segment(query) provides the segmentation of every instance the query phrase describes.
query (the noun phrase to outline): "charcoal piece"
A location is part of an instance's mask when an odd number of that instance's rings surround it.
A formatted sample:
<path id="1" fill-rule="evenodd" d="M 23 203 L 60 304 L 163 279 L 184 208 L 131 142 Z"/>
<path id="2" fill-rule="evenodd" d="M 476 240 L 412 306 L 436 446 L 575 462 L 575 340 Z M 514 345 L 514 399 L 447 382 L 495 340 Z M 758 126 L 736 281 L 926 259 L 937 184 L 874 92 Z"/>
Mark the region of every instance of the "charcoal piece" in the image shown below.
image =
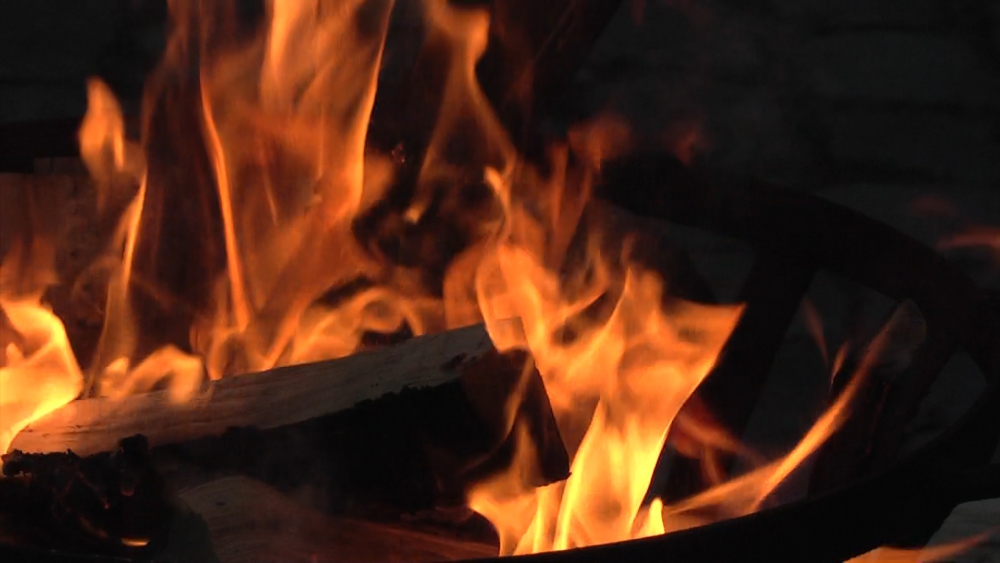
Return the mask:
<path id="1" fill-rule="evenodd" d="M 82 458 L 72 452 L 39 454 L 27 454 L 17 450 L 3 456 L 3 475 L 0 479 L 0 542 L 30 548 L 57 549 L 64 552 L 125 557 L 136 555 L 162 531 L 172 515 L 164 484 L 153 465 L 146 438 L 138 435 L 122 440 L 117 451 Z"/>

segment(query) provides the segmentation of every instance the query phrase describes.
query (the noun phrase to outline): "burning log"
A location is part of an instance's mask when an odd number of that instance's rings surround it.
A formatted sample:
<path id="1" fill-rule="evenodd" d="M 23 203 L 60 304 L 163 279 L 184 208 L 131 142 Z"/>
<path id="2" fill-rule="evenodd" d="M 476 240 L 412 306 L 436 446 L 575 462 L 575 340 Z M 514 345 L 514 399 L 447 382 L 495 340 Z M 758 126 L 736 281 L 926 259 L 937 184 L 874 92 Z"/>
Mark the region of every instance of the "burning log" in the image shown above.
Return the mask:
<path id="1" fill-rule="evenodd" d="M 60 552 L 117 557 L 180 556 L 184 561 L 239 563 L 280 560 L 290 562 L 403 560 L 418 562 L 492 556 L 496 550 L 492 545 L 403 529 L 382 524 L 331 517 L 292 500 L 272 488 L 245 477 L 228 477 L 185 490 L 175 499 L 167 497 L 165 484 L 156 472 L 145 441 L 140 436 L 124 440 L 118 452 L 83 458 L 70 454 L 25 455 L 18 452 L 5 457 L 5 479 L 0 479 L 0 494 L 5 509 L 1 515 L 3 539 L 16 545 L 39 544 Z"/>
<path id="2" fill-rule="evenodd" d="M 204 395 L 186 404 L 173 404 L 165 391 L 128 397 L 118 402 L 103 398 L 78 400 L 30 426 L 17 437 L 12 448 L 30 452 L 49 452 L 69 449 L 82 455 L 111 450 L 120 438 L 140 433 L 148 438 L 160 467 L 184 466 L 173 477 L 190 480 L 190 465 L 207 474 L 246 473 L 288 490 L 316 480 L 328 489 L 330 510 L 342 510 L 346 503 L 387 504 L 395 509 L 414 510 L 441 504 L 462 503 L 465 485 L 505 464 L 516 444 L 511 428 L 525 424 L 539 451 L 538 485 L 567 477 L 569 464 L 541 380 L 524 352 L 497 353 L 481 325 L 415 339 L 396 346 L 332 361 L 290 367 L 214 381 Z"/>
<path id="3" fill-rule="evenodd" d="M 250 426 L 267 429 L 299 422 L 348 408 L 360 402 L 400 391 L 407 387 L 431 387 L 458 379 L 459 374 L 446 366 L 447 362 L 463 354 L 472 356 L 492 349 L 482 325 L 416 339 L 382 350 L 360 354 L 337 360 L 285 367 L 211 382 L 201 396 L 183 404 L 176 404 L 165 391 L 131 396 L 119 401 L 103 398 L 84 399 L 73 402 L 24 429 L 11 446 L 28 452 L 51 452 L 70 449 L 81 455 L 111 450 L 121 437 L 142 433 L 154 444 L 178 442 L 207 435 L 218 434 L 231 427 Z"/>
<path id="4" fill-rule="evenodd" d="M 821 200 L 759 184 L 730 183 L 708 187 L 690 174 L 678 174 L 669 156 L 649 155 L 628 161 L 628 166 L 609 170 L 603 196 L 625 208 L 673 222 L 731 235 L 755 244 L 763 252 L 800 254 L 816 265 L 852 278 L 889 296 L 914 301 L 926 322 L 926 343 L 914 354 L 912 370 L 899 378 L 878 413 L 864 413 L 865 422 L 878 421 L 875 433 L 866 437 L 874 453 L 868 472 L 851 484 L 802 501 L 723 522 L 658 537 L 577 551 L 571 558 L 574 562 L 613 560 L 650 561 L 669 558 L 673 561 L 736 560 L 752 552 L 756 559 L 774 561 L 843 561 L 883 545 L 920 545 L 938 528 L 951 509 L 962 502 L 996 496 L 998 464 L 990 464 L 1000 432 L 997 416 L 1000 397 L 1000 326 L 996 295 L 974 287 L 971 281 L 952 270 L 941 256 L 884 225 L 849 210 Z M 892 436 L 900 430 L 953 350 L 965 348 L 987 376 L 988 388 L 967 414 L 946 433 L 905 458 L 895 460 Z M 561 554 L 543 554 L 525 560 L 556 563 L 571 560 Z M 823 485 L 843 484 L 844 473 L 836 473 Z M 848 461 L 848 471 L 855 471 L 854 459 Z"/>
<path id="5" fill-rule="evenodd" d="M 0 517 L 15 522 L 22 506 L 34 506 L 38 516 L 28 528 L 63 539 L 51 541 L 4 526 L 18 543 L 49 545 L 115 556 L 132 554 L 176 512 L 163 495 L 165 485 L 186 490 L 180 497 L 204 516 L 229 554 L 223 561 L 250 561 L 270 549 L 283 550 L 291 540 L 269 525 L 275 514 L 290 515 L 288 526 L 311 521 L 303 530 L 318 553 L 377 554 L 403 545 L 414 561 L 491 555 L 489 548 L 359 522 L 313 518 L 314 511 L 279 497 L 296 492 L 326 512 L 392 520 L 402 513 L 462 503 L 467 485 L 507 465 L 517 446 L 515 427 L 527 428 L 538 452 L 535 482 L 540 485 L 567 478 L 568 461 L 540 379 L 525 352 L 497 353 L 481 326 L 473 326 L 334 361 L 292 367 L 212 382 L 208 393 L 189 404 L 173 405 L 165 392 L 133 396 L 116 403 L 106 399 L 81 399 L 41 420 L 20 436 L 14 446 L 35 452 L 75 448 L 90 455 L 82 458 L 73 453 L 26 454 L 18 450 L 4 459 L 7 478 L 0 480 L 0 493 L 16 502 L 4 502 Z M 124 440 L 115 454 L 106 453 L 112 440 L 135 433 L 147 433 Z M 274 489 L 247 479 L 224 479 L 236 472 L 273 484 Z M 59 490 L 83 490 L 83 494 L 60 495 Z M 129 467 L 137 465 L 145 471 L 137 475 Z M 142 526 L 140 533 L 130 533 L 128 527 Z M 132 518 L 137 509 L 145 518 Z"/>

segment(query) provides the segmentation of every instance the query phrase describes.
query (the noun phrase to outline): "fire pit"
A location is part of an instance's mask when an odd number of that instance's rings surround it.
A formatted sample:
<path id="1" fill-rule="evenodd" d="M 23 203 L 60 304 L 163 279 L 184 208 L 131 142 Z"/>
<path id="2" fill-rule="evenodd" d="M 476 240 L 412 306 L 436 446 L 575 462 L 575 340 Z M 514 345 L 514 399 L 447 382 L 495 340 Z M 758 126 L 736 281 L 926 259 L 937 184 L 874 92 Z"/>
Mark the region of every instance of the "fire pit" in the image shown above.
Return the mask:
<path id="1" fill-rule="evenodd" d="M 80 135 L 82 157 L 99 188 L 97 201 L 111 244 L 100 337 L 88 343 L 67 337 L 62 321 L 42 305 L 52 265 L 51 240 L 34 225 L 4 263 L 4 386 L 15 394 L 0 430 L 6 450 L 0 493 L 21 509 L 1 515 L 4 561 L 241 561 L 253 554 L 295 560 L 493 560 L 492 532 L 466 510 L 442 527 L 376 517 L 470 508 L 492 522 L 501 552 L 525 561 L 780 560 L 843 561 L 883 546 L 920 547 L 958 503 L 1000 496 L 1000 467 L 989 462 L 1000 441 L 1000 297 L 973 284 L 930 249 L 877 222 L 815 197 L 730 179 L 703 180 L 669 153 L 624 151 L 627 134 L 612 121 L 587 125 L 540 151 L 534 115 L 553 100 L 619 2 L 544 3 L 535 24 L 517 32 L 526 3 L 496 4 L 490 17 L 475 3 L 405 5 L 346 1 L 339 10 L 269 6 L 262 12 L 176 6 L 167 61 L 148 87 L 141 145 L 128 139 L 128 125 L 109 89 L 95 81 Z M 815 272 L 835 271 L 899 302 L 868 348 L 832 382 L 829 408 L 793 450 L 773 461 L 758 460 L 734 443 L 748 424 L 777 350 Z M 698 282 L 681 257 L 649 269 L 628 252 L 630 236 L 609 227 L 610 205 L 650 218 L 741 239 L 755 246 L 757 258 L 736 305 L 697 302 Z M 989 385 L 967 416 L 919 451 L 899 456 L 904 427 L 949 359 L 960 350 L 972 356 Z M 422 49 L 416 57 L 384 50 L 389 27 L 408 11 L 421 22 Z M 775 490 L 810 457 L 815 460 L 807 499 L 773 507 Z M 656 459 L 662 448 L 686 443 L 711 454 Z M 257 542 L 293 531 L 313 544 Z M 418 70 L 394 84 L 391 69 L 402 60 Z M 881 373 L 884 355 L 900 353 L 903 367 Z M 44 378 L 35 389 L 16 378 Z M 339 552 L 315 552 L 324 540 Z"/>

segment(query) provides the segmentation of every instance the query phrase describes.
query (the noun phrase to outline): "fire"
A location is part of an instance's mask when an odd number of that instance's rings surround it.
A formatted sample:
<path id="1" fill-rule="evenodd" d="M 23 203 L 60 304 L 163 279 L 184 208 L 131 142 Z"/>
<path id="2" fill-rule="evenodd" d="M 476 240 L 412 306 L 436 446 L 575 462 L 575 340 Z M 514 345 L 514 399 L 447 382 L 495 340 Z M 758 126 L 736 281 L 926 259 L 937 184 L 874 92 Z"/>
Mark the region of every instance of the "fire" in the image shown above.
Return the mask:
<path id="1" fill-rule="evenodd" d="M 983 224 L 968 217 L 955 202 L 935 196 L 921 196 L 912 201 L 910 207 L 913 214 L 930 222 L 939 232 L 934 247 L 945 255 L 958 251 L 967 251 L 981 256 L 983 262 L 990 268 L 993 279 L 1000 270 L 1000 228 L 994 224 Z"/>
<path id="2" fill-rule="evenodd" d="M 944 251 L 960 248 L 981 248 L 990 252 L 996 262 L 1000 263 L 1000 228 L 990 226 L 974 225 L 963 231 L 942 238 L 937 245 L 938 249 Z"/>
<path id="3" fill-rule="evenodd" d="M 662 279 L 632 263 L 628 244 L 617 244 L 588 203 L 603 160 L 628 148 L 628 131 L 615 120 L 600 120 L 574 131 L 566 144 L 552 147 L 545 168 L 520 158 L 477 82 L 475 68 L 488 43 L 489 15 L 481 8 L 424 0 L 418 10 L 426 33 L 410 83 L 424 89 L 397 95 L 403 134 L 379 120 L 378 89 L 385 63 L 392 0 L 266 2 L 263 14 L 247 14 L 234 3 L 170 2 L 173 28 L 163 61 L 147 83 L 140 140 L 132 140 L 112 92 L 97 80 L 89 82 L 89 108 L 80 133 L 81 154 L 98 188 L 100 213 L 120 213 L 101 265 L 108 271 L 103 334 L 84 372 L 76 363 L 61 323 L 43 304 L 44 283 L 18 293 L 6 291 L 49 270 L 47 265 L 3 269 L 6 354 L 2 370 L 0 451 L 22 427 L 83 393 L 114 397 L 166 387 L 177 402 L 197 394 L 203 381 L 284 365 L 345 356 L 363 347 L 366 334 L 420 334 L 484 321 L 498 350 L 528 349 L 537 364 L 573 463 L 570 479 L 538 489 L 529 481 L 532 445 L 522 428 L 512 467 L 469 490 L 467 503 L 497 527 L 503 555 L 564 549 L 654 535 L 758 510 L 772 493 L 843 421 L 857 377 L 793 451 L 731 480 L 705 455 L 715 487 L 673 504 L 645 498 L 665 437 L 675 423 L 685 428 L 690 452 L 730 451 L 756 459 L 723 430 L 680 412 L 709 373 L 742 312 L 742 305 L 704 305 L 668 297 Z M 688 153 L 697 140 L 697 130 L 682 143 Z M 517 317 L 523 331 L 501 321 Z M 35 259 L 51 251 L 32 247 Z"/>
<path id="4" fill-rule="evenodd" d="M 0 452 L 5 452 L 18 432 L 34 420 L 66 404 L 78 395 L 83 385 L 83 376 L 69 345 L 68 339 L 62 323 L 41 301 L 42 294 L 54 280 L 54 252 L 50 242 L 40 237 L 27 249 L 18 241 L 0 267 L 0 342 L 4 347 L 0 360 Z"/>

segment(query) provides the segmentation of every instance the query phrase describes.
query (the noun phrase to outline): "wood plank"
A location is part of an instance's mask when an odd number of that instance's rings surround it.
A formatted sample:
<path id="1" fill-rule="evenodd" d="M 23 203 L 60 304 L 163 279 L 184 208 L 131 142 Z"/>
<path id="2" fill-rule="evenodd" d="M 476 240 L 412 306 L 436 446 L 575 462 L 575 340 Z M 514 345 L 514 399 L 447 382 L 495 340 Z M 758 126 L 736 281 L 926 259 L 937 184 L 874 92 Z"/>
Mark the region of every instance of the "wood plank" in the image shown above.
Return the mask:
<path id="1" fill-rule="evenodd" d="M 120 400 L 97 398 L 75 401 L 30 425 L 15 438 L 11 448 L 29 452 L 50 452 L 71 449 L 81 456 L 114 449 L 121 438 L 142 433 L 155 445 L 183 441 L 195 437 L 220 434 L 230 427 L 254 426 L 263 429 L 274 428 L 314 418 L 409 388 L 429 387 L 456 380 L 460 374 L 444 366 L 459 356 L 473 356 L 493 349 L 483 325 L 477 325 L 416 338 L 401 344 L 336 360 L 279 368 L 264 372 L 226 378 L 209 384 L 205 393 L 185 404 L 172 404 L 164 391 L 133 396 Z"/>
<path id="2" fill-rule="evenodd" d="M 491 350 L 438 369 L 459 371 L 462 376 L 431 387 L 408 389 L 359 403 L 350 408 L 270 429 L 245 426 L 230 428 L 221 435 L 210 435 L 153 447 L 153 458 L 170 482 L 178 486 L 202 483 L 233 474 L 247 475 L 289 494 L 313 489 L 313 505 L 328 513 L 379 519 L 432 508 L 463 506 L 469 486 L 509 464 L 522 434 L 511 429 L 524 427 L 533 443 L 537 464 L 531 481 L 542 485 L 565 479 L 569 473 L 569 461 L 540 377 L 524 351 L 501 353 Z"/>
<path id="3" fill-rule="evenodd" d="M 228 477 L 182 491 L 179 495 L 191 509 L 204 519 L 210 532 L 215 554 L 221 563 L 267 563 L 281 561 L 286 563 L 363 562 L 369 561 L 394 562 L 421 562 L 496 557 L 496 546 L 428 534 L 388 525 L 328 516 L 295 501 L 267 485 L 246 477 Z"/>

